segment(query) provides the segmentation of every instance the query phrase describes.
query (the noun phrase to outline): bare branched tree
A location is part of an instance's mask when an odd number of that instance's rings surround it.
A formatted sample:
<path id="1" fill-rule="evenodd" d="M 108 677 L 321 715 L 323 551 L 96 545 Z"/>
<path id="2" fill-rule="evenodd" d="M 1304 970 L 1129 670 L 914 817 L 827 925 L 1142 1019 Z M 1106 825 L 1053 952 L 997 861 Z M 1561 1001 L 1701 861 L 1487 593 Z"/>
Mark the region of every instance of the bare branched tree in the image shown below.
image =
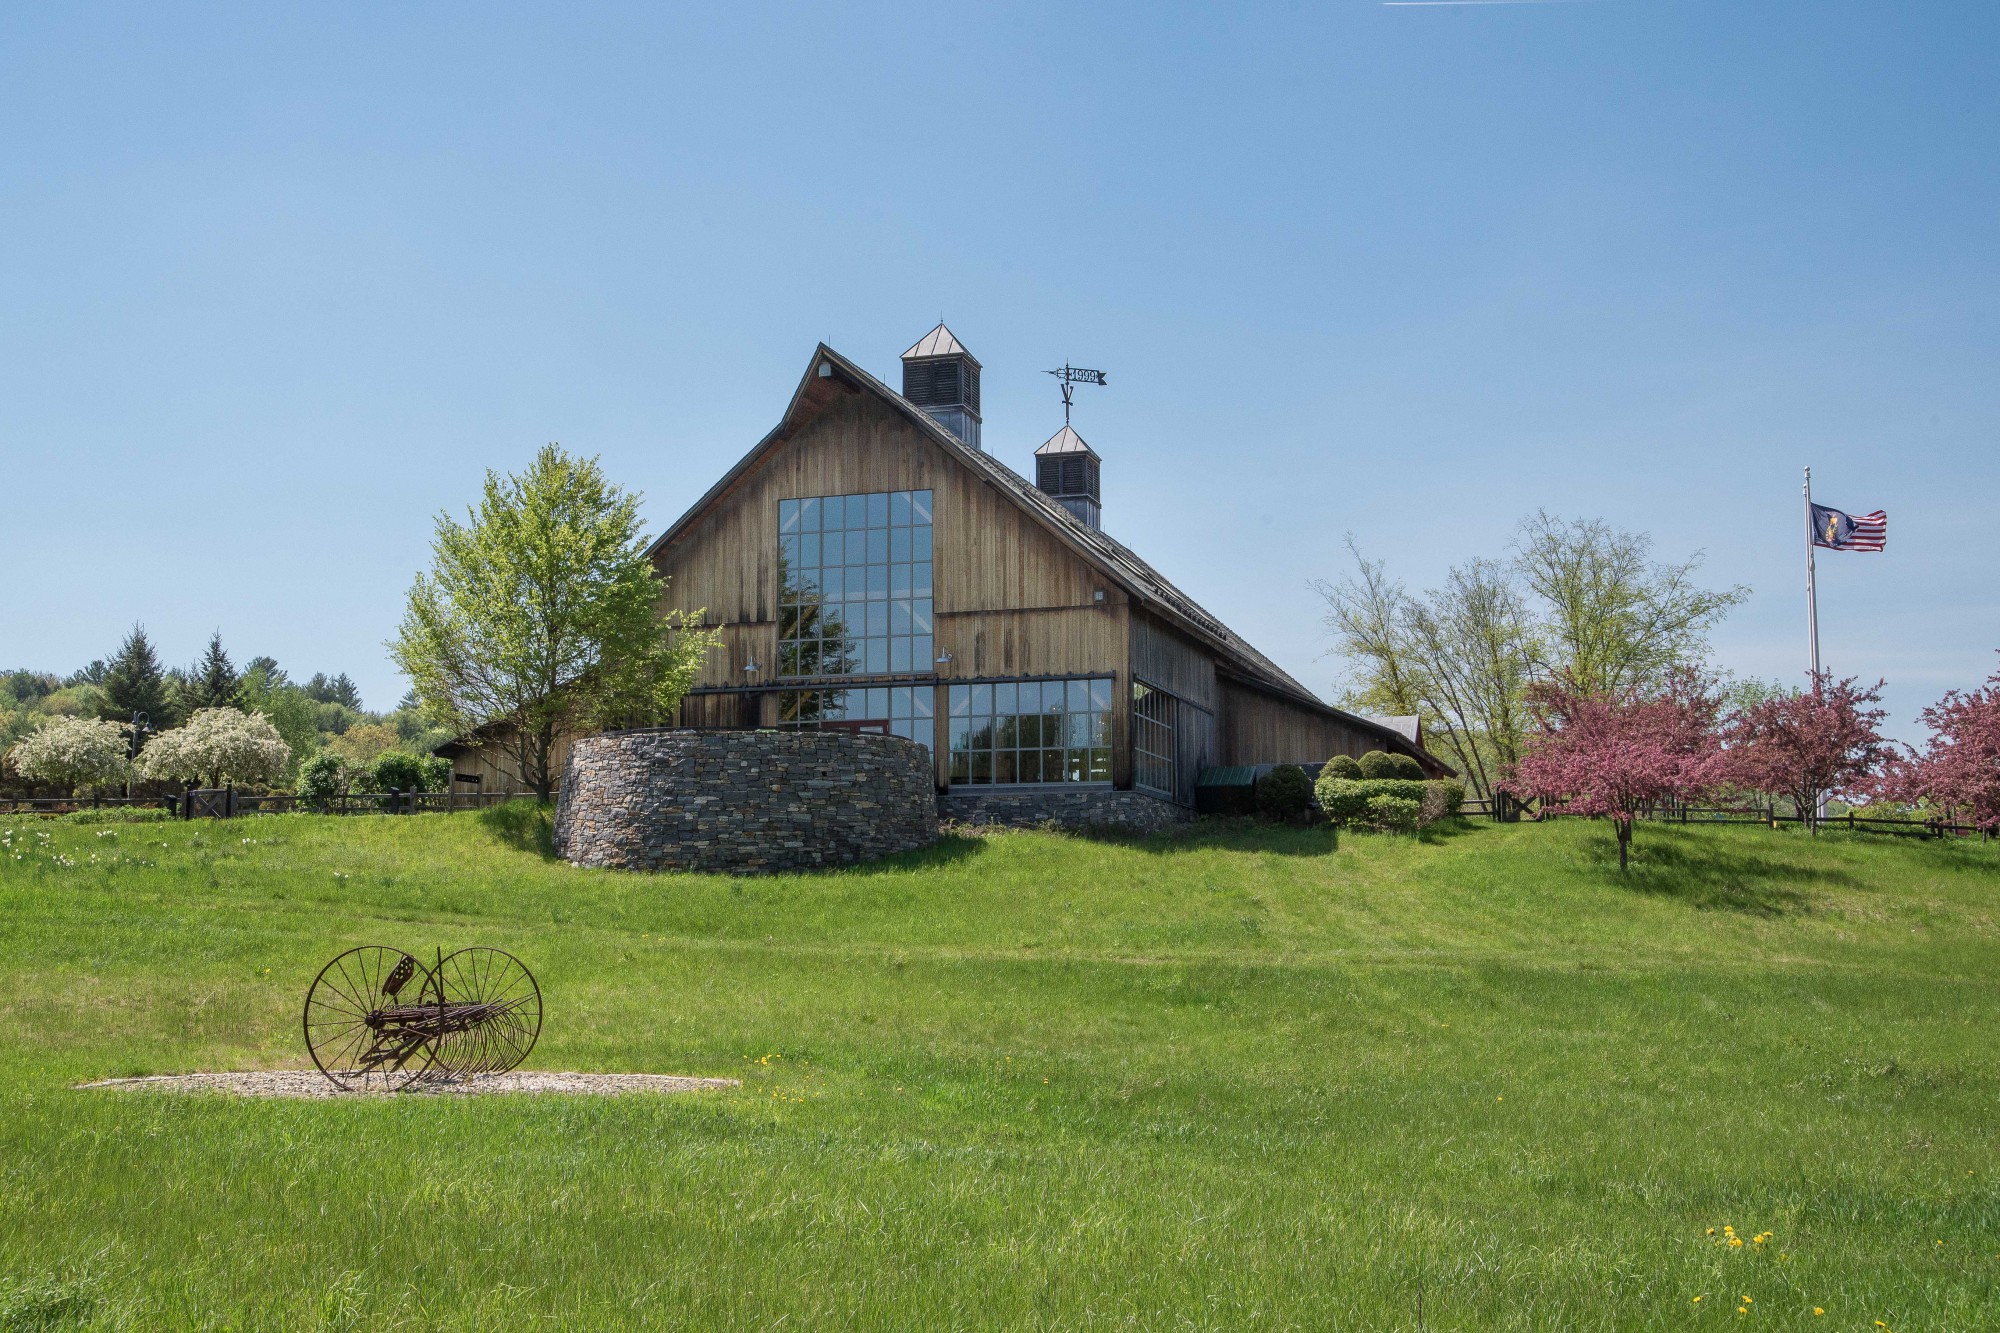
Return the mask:
<path id="1" fill-rule="evenodd" d="M 1327 604 L 1326 626 L 1353 670 L 1354 686 L 1344 702 L 1360 711 L 1417 715 L 1480 794 L 1489 796 L 1519 758 L 1530 714 L 1523 701 L 1535 683 L 1564 679 L 1587 690 L 1643 692 L 1662 686 L 1678 669 L 1707 655 L 1706 633 L 1748 589 L 1706 590 L 1695 583 L 1699 554 L 1679 564 L 1654 564 L 1651 537 L 1618 531 L 1599 521 L 1566 521 L 1541 512 L 1522 523 L 1509 561 L 1477 558 L 1450 570 L 1441 586 L 1415 597 L 1348 538 L 1357 571 L 1346 579 L 1314 583 Z"/>

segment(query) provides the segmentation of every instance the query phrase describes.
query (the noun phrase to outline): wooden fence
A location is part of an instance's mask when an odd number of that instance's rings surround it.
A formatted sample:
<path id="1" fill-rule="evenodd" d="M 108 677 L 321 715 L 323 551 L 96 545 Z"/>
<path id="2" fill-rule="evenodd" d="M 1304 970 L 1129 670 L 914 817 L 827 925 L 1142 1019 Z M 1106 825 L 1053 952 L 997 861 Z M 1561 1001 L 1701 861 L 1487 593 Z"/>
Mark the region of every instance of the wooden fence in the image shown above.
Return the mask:
<path id="1" fill-rule="evenodd" d="M 1774 805 L 1752 806 L 1702 806 L 1674 804 L 1641 809 L 1637 816 L 1648 821 L 1687 824 L 1746 824 L 1775 828 L 1788 823 L 1810 828 L 1911 837 L 1934 838 L 1978 836 L 1983 842 L 2000 835 L 1995 829 L 1935 818 L 1916 819 L 1861 816 L 1852 812 L 1820 819 L 1779 811 Z M 1590 818 L 1565 811 L 1560 805 L 1531 801 L 1523 802 L 1504 796 L 1498 801 L 1468 798 L 1461 812 L 1511 823 L 1517 819 Z"/>

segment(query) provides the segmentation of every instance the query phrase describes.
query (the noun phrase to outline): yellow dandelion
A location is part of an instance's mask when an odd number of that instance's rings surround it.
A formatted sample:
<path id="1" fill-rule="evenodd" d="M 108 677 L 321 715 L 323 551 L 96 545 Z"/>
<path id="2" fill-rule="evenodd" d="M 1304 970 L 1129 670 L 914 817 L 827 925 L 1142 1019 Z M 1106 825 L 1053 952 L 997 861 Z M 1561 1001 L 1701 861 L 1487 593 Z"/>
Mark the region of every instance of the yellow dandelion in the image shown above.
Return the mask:
<path id="1" fill-rule="evenodd" d="M 1728 1242 L 1731 1247 L 1742 1247 L 1743 1241 L 1738 1237 L 1731 1237 Z"/>
<path id="2" fill-rule="evenodd" d="M 1692 1303 L 1698 1304 L 1704 1299 L 1704 1295 L 1698 1295 L 1692 1299 Z"/>
<path id="3" fill-rule="evenodd" d="M 1824 1316 L 1825 1312 L 1823 1308 L 1815 1306 L 1813 1311 L 1814 1317 L 1819 1317 Z"/>
<path id="4" fill-rule="evenodd" d="M 1711 1227 L 1707 1229 L 1706 1234 L 1712 1237 L 1715 1233 L 1716 1229 Z"/>
<path id="5" fill-rule="evenodd" d="M 1746 1305 L 1754 1303 L 1753 1298 L 1745 1295 L 1740 1298 L 1741 1302 Z"/>

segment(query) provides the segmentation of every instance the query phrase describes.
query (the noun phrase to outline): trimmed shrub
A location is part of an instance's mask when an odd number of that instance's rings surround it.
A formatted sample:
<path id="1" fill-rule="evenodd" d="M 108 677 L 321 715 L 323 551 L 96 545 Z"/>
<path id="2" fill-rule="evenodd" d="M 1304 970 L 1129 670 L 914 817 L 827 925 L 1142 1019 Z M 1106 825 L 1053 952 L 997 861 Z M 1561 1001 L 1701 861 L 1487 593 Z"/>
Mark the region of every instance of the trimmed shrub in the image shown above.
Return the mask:
<path id="1" fill-rule="evenodd" d="M 1389 796 L 1421 804 L 1425 784 L 1396 779 L 1352 780 L 1322 776 L 1314 789 L 1320 808 L 1329 820 L 1337 824 L 1365 823 L 1368 800 L 1376 796 Z"/>
<path id="2" fill-rule="evenodd" d="M 1388 753 L 1378 750 L 1365 753 L 1358 761 L 1361 779 L 1376 780 L 1393 778 L 1397 776 L 1393 769 L 1392 759 Z"/>
<path id="3" fill-rule="evenodd" d="M 1353 756 L 1341 754 L 1330 758 L 1323 767 L 1319 776 L 1322 781 L 1328 778 L 1347 780 L 1360 780 L 1363 776 L 1358 762 Z"/>
<path id="4" fill-rule="evenodd" d="M 1403 779 L 1349 780 L 1322 775 L 1314 789 L 1321 811 L 1335 824 L 1365 825 L 1371 822 L 1368 811 L 1373 797 L 1387 797 L 1411 802 L 1420 812 L 1421 822 L 1426 824 L 1459 814 L 1465 795 L 1464 784 L 1456 779 L 1414 781 Z"/>
<path id="5" fill-rule="evenodd" d="M 347 780 L 345 766 L 339 757 L 329 751 L 323 750 L 308 758 L 301 766 L 296 787 L 296 795 L 304 801 L 321 801 L 341 794 L 346 790 Z"/>
<path id="6" fill-rule="evenodd" d="M 1366 804 L 1366 821 L 1371 826 L 1385 832 L 1412 832 L 1418 827 L 1421 816 L 1421 802 L 1397 796 L 1377 795 L 1368 798 Z"/>
<path id="7" fill-rule="evenodd" d="M 1455 778 L 1428 780 L 1425 787 L 1437 789 L 1441 794 L 1444 815 L 1448 817 L 1457 817 L 1461 812 L 1466 793 L 1465 783 Z"/>
<path id="8" fill-rule="evenodd" d="M 453 778 L 453 766 L 450 760 L 434 755 L 426 755 L 419 759 L 423 791 L 444 792 L 451 790 Z"/>
<path id="9" fill-rule="evenodd" d="M 1399 779 L 1421 781 L 1426 780 L 1426 775 L 1421 764 L 1412 756 L 1400 753 L 1394 753 L 1387 756 L 1390 771 L 1386 776 Z"/>
<path id="10" fill-rule="evenodd" d="M 1312 783 L 1300 766 L 1283 765 L 1273 769 L 1258 779 L 1256 786 L 1256 801 L 1259 812 L 1269 818 L 1294 822 L 1308 810 L 1313 792 Z"/>
<path id="11" fill-rule="evenodd" d="M 425 775 L 419 757 L 404 751 L 391 750 L 378 755 L 372 763 L 372 773 L 376 790 L 409 792 L 422 789 Z"/>

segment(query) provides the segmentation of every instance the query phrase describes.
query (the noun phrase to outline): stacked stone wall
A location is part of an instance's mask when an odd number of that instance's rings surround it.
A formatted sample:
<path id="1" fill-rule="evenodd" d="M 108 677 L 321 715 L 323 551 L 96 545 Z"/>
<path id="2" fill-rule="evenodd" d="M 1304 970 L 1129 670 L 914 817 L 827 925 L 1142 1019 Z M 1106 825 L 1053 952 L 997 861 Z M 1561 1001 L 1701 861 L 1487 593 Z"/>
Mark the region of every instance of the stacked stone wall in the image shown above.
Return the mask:
<path id="1" fill-rule="evenodd" d="M 1106 827 L 1157 833 L 1191 817 L 1190 813 L 1165 800 L 1134 791 L 1051 787 L 970 794 L 961 789 L 939 798 L 939 812 L 948 820 L 964 824 L 1024 827 L 1053 824 L 1069 827 Z"/>
<path id="2" fill-rule="evenodd" d="M 932 758 L 926 747 L 904 738 L 832 731 L 706 731 L 673 729 L 608 733 L 577 740 L 565 766 L 556 810 L 556 852 L 574 865 L 639 870 L 690 870 L 756 874 L 844 866 L 931 844 L 939 835 Z"/>

